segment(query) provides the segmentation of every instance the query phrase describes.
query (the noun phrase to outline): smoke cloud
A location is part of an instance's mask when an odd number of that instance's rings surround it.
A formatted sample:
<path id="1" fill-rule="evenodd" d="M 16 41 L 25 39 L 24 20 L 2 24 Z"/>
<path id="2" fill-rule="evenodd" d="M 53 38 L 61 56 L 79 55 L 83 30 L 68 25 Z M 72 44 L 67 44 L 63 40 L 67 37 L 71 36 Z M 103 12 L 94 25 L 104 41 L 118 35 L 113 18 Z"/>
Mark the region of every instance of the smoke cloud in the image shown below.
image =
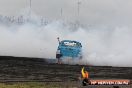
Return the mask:
<path id="1" fill-rule="evenodd" d="M 132 53 L 131 55 L 132 49 L 132 31 L 130 27 L 111 27 L 105 26 L 107 27 L 101 26 L 96 27 L 94 26 L 90 26 L 84 27 L 80 26 L 76 27 L 72 26 L 70 23 L 61 21 L 61 20 L 51 22 L 46 25 L 40 25 L 37 18 L 33 19 L 33 18 L 28 22 L 23 23 L 25 24 L 12 24 L 10 23 L 6 24 L 4 23 L 0 23 L 0 55 L 13 56 L 26 57 L 30 57 L 51 58 L 55 58 L 56 50 L 58 45 L 57 38 L 59 36 L 61 40 L 65 39 L 76 40 L 81 42 L 83 47 L 83 61 L 88 64 L 95 65 L 120 66 L 132 66 L 131 62 L 132 60 Z"/>

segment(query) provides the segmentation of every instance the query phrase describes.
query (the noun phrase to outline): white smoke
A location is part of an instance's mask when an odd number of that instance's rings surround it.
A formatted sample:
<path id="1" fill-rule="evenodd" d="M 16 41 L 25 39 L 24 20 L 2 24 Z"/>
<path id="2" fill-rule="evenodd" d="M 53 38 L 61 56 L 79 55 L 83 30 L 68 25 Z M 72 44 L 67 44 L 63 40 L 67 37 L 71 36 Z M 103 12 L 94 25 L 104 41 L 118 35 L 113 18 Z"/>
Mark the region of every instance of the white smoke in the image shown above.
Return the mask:
<path id="1" fill-rule="evenodd" d="M 41 25 L 39 24 L 37 19 L 30 19 L 30 21 L 20 25 L 21 24 L 15 24 L 7 23 L 9 24 L 4 23 L 0 23 L 0 55 L 13 56 L 26 57 L 30 57 L 51 58 L 55 58 L 55 55 L 58 44 L 57 39 L 59 36 L 61 40 L 65 39 L 76 40 L 81 42 L 83 47 L 83 61 L 86 63 L 93 65 L 98 65 L 119 66 L 132 66 L 131 62 L 132 60 L 132 53 L 131 55 L 132 49 L 132 32 L 131 27 L 113 27 L 111 28 L 106 26 L 106 27 L 80 27 L 82 26 L 76 27 L 71 27 L 70 23 L 66 23 L 62 21 L 53 21 L 49 23 L 46 25 Z"/>

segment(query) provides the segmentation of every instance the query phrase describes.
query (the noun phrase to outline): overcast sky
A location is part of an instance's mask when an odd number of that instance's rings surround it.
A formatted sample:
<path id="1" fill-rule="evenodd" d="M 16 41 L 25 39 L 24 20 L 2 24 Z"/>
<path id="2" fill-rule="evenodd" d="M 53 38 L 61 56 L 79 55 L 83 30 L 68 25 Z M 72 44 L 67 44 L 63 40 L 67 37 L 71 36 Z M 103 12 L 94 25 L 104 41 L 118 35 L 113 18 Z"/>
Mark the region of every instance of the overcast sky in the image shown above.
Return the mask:
<path id="1" fill-rule="evenodd" d="M 8 24 L 3 26 L 4 20 L 2 24 L 0 22 L 0 55 L 21 56 L 26 57 L 24 56 L 33 57 L 55 58 L 55 54 L 58 43 L 56 38 L 59 37 L 62 39 L 69 39 L 81 41 L 81 42 L 83 46 L 83 52 L 85 60 L 94 65 L 108 65 L 113 66 L 111 65 L 118 66 L 132 66 L 131 61 L 132 63 L 132 53 L 131 55 L 132 49 L 132 0 L 80 0 L 80 12 L 78 16 L 78 3 L 77 5 L 78 0 L 32 0 L 32 17 L 34 17 L 35 19 L 34 13 L 37 17 L 42 16 L 46 18 L 52 20 L 50 21 L 52 22 L 47 25 L 43 26 L 36 24 L 38 20 L 32 20 L 27 23 L 20 25 L 15 24 L 11 25 L 5 19 L 5 24 Z M 26 11 L 29 13 L 28 9 L 29 5 L 29 0 L 0 0 L 0 15 L 11 16 L 18 16 L 22 14 L 27 14 Z M 81 23 L 89 24 L 94 26 L 90 26 L 83 28 L 79 27 L 79 29 L 72 32 L 71 31 L 72 27 L 69 26 L 69 24 L 63 25 L 63 21 L 51 21 L 56 19 L 61 19 L 70 21 L 74 21 L 77 20 Z M 61 7 L 63 11 L 62 16 L 61 15 Z"/>
<path id="2" fill-rule="evenodd" d="M 93 24 L 101 24 L 99 23 L 106 24 L 121 24 L 125 25 L 130 24 L 132 23 L 132 9 L 131 11 L 132 5 L 132 0 L 80 0 L 81 4 L 80 5 L 80 13 L 78 17 L 77 10 L 77 4 L 78 0 L 32 0 L 32 11 L 34 11 L 37 15 L 46 17 L 47 18 L 56 19 L 61 18 L 60 14 L 61 10 L 62 7 L 63 11 L 63 15 L 62 18 L 64 19 L 68 19 L 73 20 L 78 19 L 82 21 L 83 22 Z M 0 14 L 7 15 L 16 15 L 20 13 L 22 9 L 27 8 L 29 5 L 29 0 L 0 0 Z"/>

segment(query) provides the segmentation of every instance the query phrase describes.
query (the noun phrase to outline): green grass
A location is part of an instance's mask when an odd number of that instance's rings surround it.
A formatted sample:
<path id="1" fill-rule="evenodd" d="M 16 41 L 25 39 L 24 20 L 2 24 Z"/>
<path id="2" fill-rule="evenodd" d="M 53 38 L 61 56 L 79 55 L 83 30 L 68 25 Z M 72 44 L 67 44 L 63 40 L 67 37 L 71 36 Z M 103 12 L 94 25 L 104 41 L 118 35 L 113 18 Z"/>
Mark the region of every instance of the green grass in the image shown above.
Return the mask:
<path id="1" fill-rule="evenodd" d="M 54 83 L 56 82 L 52 83 L 48 83 L 38 82 L 19 82 L 15 83 L 0 83 L 0 88 L 76 88 L 78 87 L 74 87 L 71 85 L 65 86 L 67 85 L 63 85 L 63 83 Z"/>
<path id="2" fill-rule="evenodd" d="M 62 87 L 58 84 L 54 83 L 48 83 L 34 82 L 23 82 L 25 83 L 21 82 L 23 83 L 0 83 L 0 88 L 60 88 Z"/>
<path id="3" fill-rule="evenodd" d="M 70 83 L 72 82 L 64 83 L 50 82 L 45 83 L 47 82 L 18 82 L 14 83 L 0 83 L 0 88 L 84 88 L 78 85 L 76 84 L 78 83 Z M 95 86 L 91 87 L 93 86 L 89 87 L 84 87 L 87 88 L 113 88 L 113 85 L 109 86 Z M 129 84 L 128 86 L 121 86 L 118 88 L 131 88 Z"/>

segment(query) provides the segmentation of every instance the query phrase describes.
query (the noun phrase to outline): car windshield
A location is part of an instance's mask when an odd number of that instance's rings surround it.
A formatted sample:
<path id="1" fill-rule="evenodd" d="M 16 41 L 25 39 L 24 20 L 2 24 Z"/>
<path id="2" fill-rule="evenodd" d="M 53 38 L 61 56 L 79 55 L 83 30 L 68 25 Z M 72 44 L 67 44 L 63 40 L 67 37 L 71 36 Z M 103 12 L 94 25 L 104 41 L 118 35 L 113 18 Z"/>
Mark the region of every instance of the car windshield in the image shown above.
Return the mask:
<path id="1" fill-rule="evenodd" d="M 62 45 L 67 46 L 74 46 L 72 47 L 76 46 L 80 46 L 80 43 L 74 42 L 63 42 Z"/>

